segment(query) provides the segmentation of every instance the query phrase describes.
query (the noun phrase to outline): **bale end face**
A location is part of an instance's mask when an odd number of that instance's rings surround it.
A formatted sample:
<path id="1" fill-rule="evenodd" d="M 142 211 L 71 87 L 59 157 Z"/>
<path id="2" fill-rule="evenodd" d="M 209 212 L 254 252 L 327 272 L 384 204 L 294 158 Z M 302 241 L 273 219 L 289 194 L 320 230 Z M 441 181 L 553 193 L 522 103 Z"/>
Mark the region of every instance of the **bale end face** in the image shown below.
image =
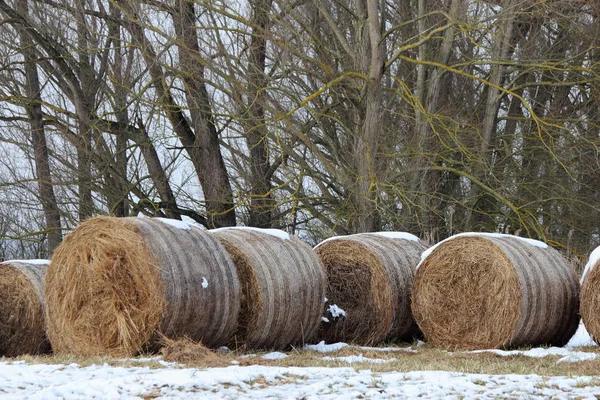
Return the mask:
<path id="1" fill-rule="evenodd" d="M 50 352 L 50 345 L 46 336 L 45 321 L 41 295 L 41 278 L 35 282 L 23 272 L 11 264 L 0 264 L 0 356 L 13 357 L 25 354 L 41 354 Z"/>
<path id="2" fill-rule="evenodd" d="M 521 316 L 522 296 L 518 277 L 510 261 L 500 248 L 487 239 L 474 237 L 452 239 L 436 248 L 421 264 L 417 270 L 414 284 L 412 306 L 415 319 L 427 339 L 434 345 L 452 349 L 478 349 L 502 347 L 510 344 L 511 335 Z"/>
<path id="3" fill-rule="evenodd" d="M 581 318 L 586 328 L 593 340 L 597 343 L 599 343 L 600 337 L 600 262 L 597 262 L 586 274 L 582 282 L 580 300 L 581 298 L 580 309 Z"/>
<path id="4" fill-rule="evenodd" d="M 393 316 L 393 295 L 387 272 L 378 257 L 366 248 L 351 240 L 338 239 L 330 241 L 318 246 L 315 250 L 325 269 L 328 277 L 326 293 L 328 301 L 325 305 L 325 320 L 320 326 L 317 336 L 319 340 L 324 340 L 329 343 L 349 341 L 356 344 L 365 345 L 375 345 L 389 332 Z M 344 310 L 344 316 L 334 311 L 338 308 Z M 333 306 L 334 312 L 334 316 L 329 309 Z"/>
<path id="5" fill-rule="evenodd" d="M 46 274 L 45 296 L 47 308 L 48 336 L 56 353 L 67 353 L 85 356 L 103 355 L 118 356 L 130 356 L 136 354 L 150 338 L 159 325 L 165 302 L 163 284 L 160 271 L 152 253 L 136 230 L 135 224 L 123 219 L 103 217 L 87 220 L 65 238 L 55 251 Z"/>

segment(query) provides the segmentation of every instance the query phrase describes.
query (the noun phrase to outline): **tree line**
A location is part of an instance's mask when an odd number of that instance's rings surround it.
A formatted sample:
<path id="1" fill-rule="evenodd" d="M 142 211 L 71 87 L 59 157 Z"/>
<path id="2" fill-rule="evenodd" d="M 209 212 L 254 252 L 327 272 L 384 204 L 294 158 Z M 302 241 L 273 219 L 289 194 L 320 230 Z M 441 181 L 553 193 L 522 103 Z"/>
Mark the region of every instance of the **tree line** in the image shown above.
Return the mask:
<path id="1" fill-rule="evenodd" d="M 282 228 L 313 243 L 329 235 L 381 230 L 407 231 L 433 242 L 463 231 L 505 232 L 544 240 L 572 255 L 584 258 L 600 241 L 600 135 L 598 109 L 600 102 L 600 6 L 593 2 L 573 0 L 242 0 L 236 2 L 209 0 L 0 0 L 0 187 L 0 257 L 45 257 L 58 245 L 67 231 L 94 214 L 109 214 L 122 217 L 141 214 L 179 219 L 188 217 L 208 228 L 237 225 Z"/>

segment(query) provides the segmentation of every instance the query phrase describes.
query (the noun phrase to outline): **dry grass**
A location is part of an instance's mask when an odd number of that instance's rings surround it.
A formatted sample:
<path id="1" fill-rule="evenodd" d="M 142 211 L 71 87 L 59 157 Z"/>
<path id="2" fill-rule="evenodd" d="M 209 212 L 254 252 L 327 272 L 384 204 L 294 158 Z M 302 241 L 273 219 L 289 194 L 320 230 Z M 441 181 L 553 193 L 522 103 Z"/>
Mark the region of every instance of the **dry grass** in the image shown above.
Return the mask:
<path id="1" fill-rule="evenodd" d="M 234 364 L 244 366 L 258 365 L 288 367 L 344 367 L 358 370 L 369 369 L 376 373 L 391 372 L 402 372 L 434 370 L 468 373 L 495 374 L 537 374 L 543 376 L 596 376 L 600 367 L 600 359 L 570 363 L 557 363 L 559 356 L 551 356 L 536 358 L 520 355 L 504 356 L 488 353 L 449 352 L 426 345 L 420 347 L 412 346 L 417 353 L 402 351 L 382 351 L 361 349 L 355 346 L 347 347 L 335 352 L 323 354 L 317 352 L 297 349 L 287 352 L 289 357 L 276 360 L 268 360 L 261 358 L 265 353 L 244 354 L 233 351 L 229 352 L 213 352 L 215 359 L 208 363 L 203 355 L 198 359 L 192 359 L 184 365 L 168 366 L 174 368 L 195 367 L 199 368 L 226 367 Z M 141 357 L 123 359 L 110 357 L 101 357 L 85 358 L 62 355 L 49 355 L 47 356 L 27 356 L 16 358 L 0 358 L 0 362 L 24 361 L 30 364 L 67 364 L 76 363 L 82 367 L 107 364 L 111 366 L 165 368 L 156 358 L 151 360 Z M 363 362 L 359 363 L 349 363 L 339 360 L 326 360 L 322 357 L 342 357 L 360 355 L 369 358 L 396 360 L 384 363 Z M 600 347 L 578 348 L 578 350 L 600 354 Z M 399 349 L 408 345 L 398 345 Z"/>
<path id="2" fill-rule="evenodd" d="M 574 272 L 558 252 L 551 248 L 535 247 L 517 238 L 508 236 L 501 238 L 467 236 L 455 238 L 440 245 L 423 261 L 416 274 L 413 295 L 413 311 L 417 322 L 428 340 L 434 345 L 451 349 L 481 349 L 498 347 L 551 344 L 558 346 L 564 345 L 577 329 L 578 321 L 579 285 Z"/>

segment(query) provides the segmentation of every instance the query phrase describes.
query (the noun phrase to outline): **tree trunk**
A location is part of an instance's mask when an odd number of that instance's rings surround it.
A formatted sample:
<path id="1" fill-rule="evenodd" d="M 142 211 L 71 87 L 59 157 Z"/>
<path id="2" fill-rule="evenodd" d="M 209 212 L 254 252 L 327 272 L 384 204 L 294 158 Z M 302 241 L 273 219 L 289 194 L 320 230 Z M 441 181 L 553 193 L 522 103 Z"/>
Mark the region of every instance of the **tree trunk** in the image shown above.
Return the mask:
<path id="1" fill-rule="evenodd" d="M 236 225 L 233 197 L 228 175 L 220 148 L 219 137 L 214 121 L 211 104 L 204 79 L 204 67 L 198 43 L 194 2 L 187 0 L 179 0 L 179 5 L 173 15 L 175 29 L 178 39 L 178 45 L 180 65 L 180 73 L 185 86 L 185 92 L 194 131 L 191 135 L 184 138 L 184 144 L 194 165 L 204 193 L 209 221 L 214 227 Z"/>
<path id="2" fill-rule="evenodd" d="M 248 114 L 245 125 L 246 138 L 250 153 L 250 173 L 249 179 L 251 201 L 250 205 L 248 225 L 263 228 L 269 228 L 272 224 L 272 212 L 275 206 L 271 194 L 271 178 L 268 145 L 268 132 L 265 122 L 265 108 L 267 80 L 265 73 L 267 36 L 269 28 L 269 12 L 273 0 L 251 0 L 252 14 L 251 24 L 252 28 L 252 34 L 249 53 L 247 90 L 249 101 L 247 110 Z"/>
<path id="3" fill-rule="evenodd" d="M 25 59 L 24 64 L 26 82 L 25 86 L 27 102 L 27 113 L 30 121 L 36 174 L 39 191 L 39 198 L 41 202 L 45 218 L 48 241 L 48 250 L 51 254 L 62 240 L 62 233 L 60 213 L 53 186 L 50 168 L 48 150 L 44 128 L 42 107 L 41 90 L 36 62 L 35 47 L 25 28 L 19 28 L 22 53 Z M 18 0 L 16 4 L 18 12 L 24 16 L 28 14 L 28 0 Z"/>

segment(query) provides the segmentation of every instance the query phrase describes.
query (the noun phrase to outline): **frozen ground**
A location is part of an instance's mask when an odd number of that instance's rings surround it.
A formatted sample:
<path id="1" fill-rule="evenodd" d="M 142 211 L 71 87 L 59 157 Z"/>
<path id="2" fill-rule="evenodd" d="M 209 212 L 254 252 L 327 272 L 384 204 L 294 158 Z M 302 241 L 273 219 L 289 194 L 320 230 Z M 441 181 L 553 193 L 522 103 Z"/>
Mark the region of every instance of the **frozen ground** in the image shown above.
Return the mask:
<path id="1" fill-rule="evenodd" d="M 360 356 L 355 359 L 344 357 L 349 367 L 335 368 L 312 368 L 256 366 L 232 366 L 224 368 L 199 369 L 181 368 L 171 365 L 161 369 L 151 369 L 147 367 L 112 367 L 107 365 L 80 367 L 76 364 L 64 365 L 27 364 L 22 361 L 0 363 L 0 399 L 153 399 L 157 398 L 174 399 L 301 399 L 410 398 L 436 399 L 443 398 L 476 398 L 480 399 L 515 398 L 596 399 L 600 394 L 600 378 L 591 376 L 570 377 L 529 375 L 496 375 L 474 374 L 440 371 L 427 371 L 376 373 L 367 369 L 356 371 L 351 362 L 382 362 Z M 525 356 L 540 357 L 553 354 L 572 358 L 571 362 L 577 362 L 581 352 L 575 348 L 592 343 L 585 331 L 580 330 L 566 348 L 534 349 L 520 353 Z M 322 353 L 333 353 L 346 345 L 340 344 L 332 345 L 318 344 L 309 348 Z M 272 353 L 262 357 L 268 359 L 284 358 L 284 353 Z M 397 358 L 409 349 L 397 349 Z"/>

